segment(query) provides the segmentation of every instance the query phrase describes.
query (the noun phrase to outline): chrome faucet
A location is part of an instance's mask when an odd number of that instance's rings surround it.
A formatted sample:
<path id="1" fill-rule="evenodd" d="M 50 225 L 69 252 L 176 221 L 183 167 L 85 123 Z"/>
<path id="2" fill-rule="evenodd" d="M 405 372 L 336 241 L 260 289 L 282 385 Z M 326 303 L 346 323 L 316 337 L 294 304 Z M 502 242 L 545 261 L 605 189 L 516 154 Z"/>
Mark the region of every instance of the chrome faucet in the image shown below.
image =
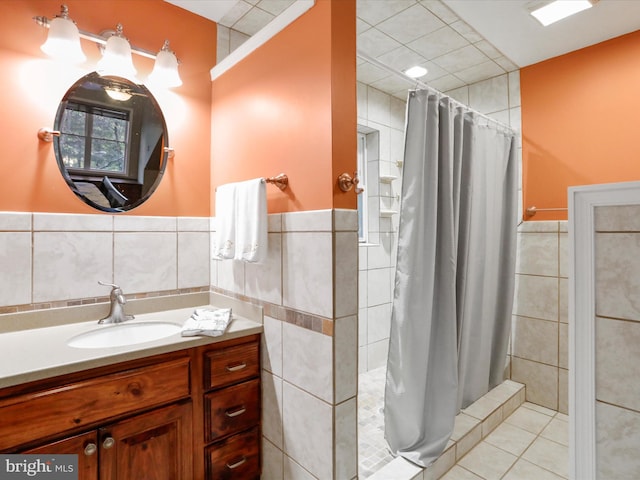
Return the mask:
<path id="1" fill-rule="evenodd" d="M 110 298 L 111 303 L 110 312 L 108 316 L 98 321 L 99 324 L 108 324 L 121 323 L 127 320 L 131 320 L 135 317 L 124 313 L 123 305 L 127 302 L 120 287 L 116 285 L 97 281 L 100 285 L 112 287 Z"/>

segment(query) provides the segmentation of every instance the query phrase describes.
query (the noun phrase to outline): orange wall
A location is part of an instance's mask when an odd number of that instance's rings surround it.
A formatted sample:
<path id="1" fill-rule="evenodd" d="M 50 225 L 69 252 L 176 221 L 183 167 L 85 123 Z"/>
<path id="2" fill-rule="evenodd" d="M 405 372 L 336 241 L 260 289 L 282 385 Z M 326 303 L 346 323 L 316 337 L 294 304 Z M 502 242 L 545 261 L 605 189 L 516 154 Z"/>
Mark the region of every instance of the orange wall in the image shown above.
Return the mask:
<path id="1" fill-rule="evenodd" d="M 567 208 L 567 188 L 571 186 L 640 180 L 640 126 L 637 120 L 640 110 L 640 30 L 626 35 L 522 69 L 521 76 L 522 127 L 523 135 L 523 184 L 524 208 L 534 205 L 540 208 Z M 567 219 L 567 211 L 551 213 L 538 212 L 534 220 Z"/>
<path id="2" fill-rule="evenodd" d="M 212 186 L 259 177 L 267 177 L 283 172 L 289 176 L 290 188 L 282 193 L 274 185 L 267 188 L 269 213 L 337 208 L 356 208 L 356 197 L 353 191 L 344 194 L 337 188 L 336 179 L 340 173 L 354 171 L 356 167 L 356 125 L 355 0 L 317 0 L 316 5 L 277 35 L 213 82 L 212 137 Z M 212 215 L 215 207 L 212 197 Z"/>
<path id="3" fill-rule="evenodd" d="M 119 22 L 123 23 L 125 34 L 133 45 L 152 51 L 158 51 L 167 37 L 181 62 L 180 71 L 184 85 L 167 93 L 154 92 L 163 110 L 169 133 L 169 144 L 176 149 L 175 159 L 169 161 L 164 178 L 152 198 L 128 214 L 139 215 L 208 216 L 210 205 L 210 124 L 211 86 L 209 70 L 215 64 L 216 46 L 216 24 L 160 0 L 114 0 L 104 1 L 66 0 L 71 17 L 81 29 L 94 33 L 113 28 Z M 59 172 L 51 143 L 40 143 L 35 134 L 41 126 L 53 127 L 57 106 L 67 89 L 80 77 L 94 69 L 100 53 L 94 43 L 82 39 L 87 62 L 79 67 L 65 67 L 48 59 L 38 48 L 46 38 L 46 30 L 36 24 L 31 17 L 40 15 L 51 18 L 60 11 L 60 0 L 1 0 L 0 5 L 0 80 L 2 126 L 3 134 L 0 139 L 4 170 L 0 178 L 0 211 L 23 211 L 85 213 L 98 213 L 76 198 L 70 191 Z M 134 60 L 139 76 L 144 79 L 153 67 L 153 61 L 134 54 Z"/>

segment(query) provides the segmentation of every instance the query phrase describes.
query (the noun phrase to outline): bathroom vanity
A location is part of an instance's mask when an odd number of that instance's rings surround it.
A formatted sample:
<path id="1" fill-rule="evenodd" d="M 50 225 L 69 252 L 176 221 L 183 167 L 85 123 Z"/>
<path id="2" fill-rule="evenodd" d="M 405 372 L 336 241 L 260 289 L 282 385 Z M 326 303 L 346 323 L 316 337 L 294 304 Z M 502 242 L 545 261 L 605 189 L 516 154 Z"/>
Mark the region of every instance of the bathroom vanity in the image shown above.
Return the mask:
<path id="1" fill-rule="evenodd" d="M 207 479 L 260 479 L 260 396 L 260 340 L 261 324 L 245 319 L 234 319 L 228 333 L 220 337 L 181 337 L 177 334 L 161 340 L 125 347 L 84 350 L 60 345 L 58 364 L 51 372 L 25 369 L 23 374 L 11 377 L 11 384 L 0 389 L 0 453 L 77 454 L 81 480 L 125 480 L 142 478 L 176 480 Z M 43 335 L 55 344 L 55 339 L 64 337 L 73 324 L 31 331 L 0 334 L 0 347 L 17 335 Z M 98 365 L 85 369 L 77 358 L 86 354 L 85 365 Z M 182 308 L 177 318 L 181 320 L 190 310 Z M 41 377 L 31 381 L 20 381 L 33 376 Z M 163 312 L 163 319 L 171 317 L 171 312 Z M 62 369 L 68 373 L 49 375 Z"/>

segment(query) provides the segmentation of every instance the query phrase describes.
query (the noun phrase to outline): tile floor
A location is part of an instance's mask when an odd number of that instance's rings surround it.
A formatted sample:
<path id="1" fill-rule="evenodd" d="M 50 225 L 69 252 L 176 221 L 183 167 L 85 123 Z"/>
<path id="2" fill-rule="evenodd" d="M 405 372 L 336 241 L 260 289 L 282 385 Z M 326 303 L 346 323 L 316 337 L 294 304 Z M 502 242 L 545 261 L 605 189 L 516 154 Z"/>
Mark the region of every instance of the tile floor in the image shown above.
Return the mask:
<path id="1" fill-rule="evenodd" d="M 512 392 L 516 385 L 512 382 L 492 392 L 475 404 L 464 410 L 456 421 L 456 430 L 469 430 L 467 438 L 479 442 L 470 450 L 460 451 L 464 440 L 456 437 L 457 463 L 443 476 L 441 480 L 553 480 L 568 478 L 568 416 L 530 403 L 521 404 L 524 397 L 515 405 L 507 410 L 507 404 L 517 399 Z M 359 375 L 358 437 L 359 449 L 359 479 L 369 478 L 386 465 L 385 472 L 390 472 L 393 458 L 387 448 L 384 438 L 384 425 L 381 411 L 383 403 L 385 367 Z M 506 390 L 513 397 L 497 411 L 491 401 Z M 433 473 L 415 474 L 415 468 L 408 468 L 408 478 L 434 478 Z M 497 426 L 492 419 L 503 408 L 506 415 L 497 417 L 501 422 Z M 487 432 L 480 438 L 480 431 L 486 428 Z M 401 474 L 396 478 L 406 478 Z"/>
<path id="2" fill-rule="evenodd" d="M 568 478 L 568 416 L 531 403 L 525 403 L 501 423 L 497 428 L 463 457 L 457 463 L 451 470 L 441 478 L 447 480 L 559 480 Z"/>
<path id="3" fill-rule="evenodd" d="M 365 479 L 393 460 L 384 437 L 384 422 L 382 410 L 384 402 L 384 395 L 386 367 L 381 367 L 359 375 L 358 380 L 358 452 L 359 458 L 358 473 L 360 479 Z"/>

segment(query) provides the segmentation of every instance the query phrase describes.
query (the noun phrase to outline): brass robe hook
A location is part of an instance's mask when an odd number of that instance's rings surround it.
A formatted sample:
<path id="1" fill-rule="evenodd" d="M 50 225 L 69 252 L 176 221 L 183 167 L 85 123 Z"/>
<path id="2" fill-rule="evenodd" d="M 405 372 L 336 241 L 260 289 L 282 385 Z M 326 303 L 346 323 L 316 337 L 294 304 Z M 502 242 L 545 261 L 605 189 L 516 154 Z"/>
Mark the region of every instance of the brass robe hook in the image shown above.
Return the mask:
<path id="1" fill-rule="evenodd" d="M 338 184 L 340 188 L 343 192 L 348 192 L 355 186 L 355 193 L 358 194 L 363 193 L 364 189 L 356 186 L 360 182 L 356 171 L 352 177 L 347 173 L 341 174 L 338 178 Z"/>

